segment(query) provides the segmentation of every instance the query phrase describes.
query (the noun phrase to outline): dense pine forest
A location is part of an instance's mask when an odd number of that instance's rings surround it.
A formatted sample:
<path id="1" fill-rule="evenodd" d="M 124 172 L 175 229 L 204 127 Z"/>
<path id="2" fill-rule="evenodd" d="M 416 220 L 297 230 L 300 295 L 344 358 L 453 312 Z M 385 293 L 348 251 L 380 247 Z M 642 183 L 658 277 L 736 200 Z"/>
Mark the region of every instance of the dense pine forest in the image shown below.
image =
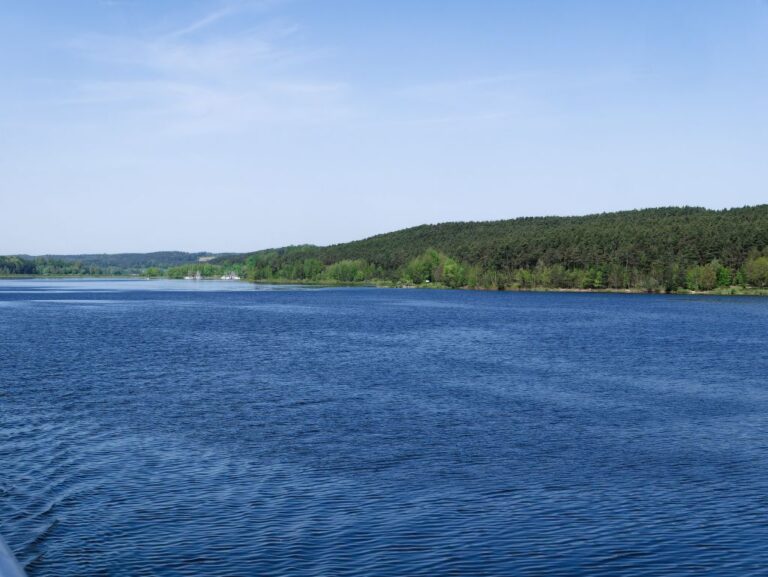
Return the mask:
<path id="1" fill-rule="evenodd" d="M 208 261 L 204 253 L 154 253 L 150 255 L 82 255 L 78 257 L 0 257 L 0 274 L 136 274 L 182 278 L 199 272 L 205 277 L 215 277 L 232 271 L 253 282 L 372 283 L 406 286 L 441 286 L 454 288 L 527 289 L 639 290 L 656 292 L 734 290 L 739 287 L 768 288 L 768 205 L 717 211 L 693 207 L 648 209 L 574 217 L 532 217 L 486 222 L 459 222 L 420 226 L 352 242 L 324 247 L 305 245 L 223 256 Z"/>
<path id="2" fill-rule="evenodd" d="M 485 222 L 460 222 L 419 226 L 358 241 L 325 247 L 301 246 L 261 251 L 212 261 L 225 268 L 237 268 L 253 280 L 275 280 L 361 282 L 378 280 L 409 285 L 437 284 L 442 286 L 511 289 L 557 288 L 580 289 L 632 289 L 653 291 L 710 290 L 720 287 L 743 286 L 767 287 L 768 281 L 768 205 L 717 211 L 691 207 L 647 209 L 576 217 L 541 217 Z"/>

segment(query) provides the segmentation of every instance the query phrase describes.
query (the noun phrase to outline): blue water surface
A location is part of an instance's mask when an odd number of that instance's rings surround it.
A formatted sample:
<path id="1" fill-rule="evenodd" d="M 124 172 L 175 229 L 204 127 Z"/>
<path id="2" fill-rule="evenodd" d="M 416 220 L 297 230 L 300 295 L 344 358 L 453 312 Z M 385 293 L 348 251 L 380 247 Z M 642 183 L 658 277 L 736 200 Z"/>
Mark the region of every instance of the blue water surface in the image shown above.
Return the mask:
<path id="1" fill-rule="evenodd" d="M 768 299 L 601 294 L 520 293 L 350 288 L 316 289 L 258 286 L 234 282 L 110 280 L 24 281 L 0 281 L 0 532 L 33 577 L 102 576 L 403 575 L 765 575 L 768 571 Z"/>

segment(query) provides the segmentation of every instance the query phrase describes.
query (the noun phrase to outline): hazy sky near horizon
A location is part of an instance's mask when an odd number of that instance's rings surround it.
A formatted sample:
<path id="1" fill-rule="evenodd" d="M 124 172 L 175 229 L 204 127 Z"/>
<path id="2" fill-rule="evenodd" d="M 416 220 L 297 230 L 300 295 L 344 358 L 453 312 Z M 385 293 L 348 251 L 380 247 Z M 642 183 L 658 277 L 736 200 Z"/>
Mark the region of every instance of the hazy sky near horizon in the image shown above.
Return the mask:
<path id="1" fill-rule="evenodd" d="M 342 242 L 423 223 L 586 213 L 682 204 L 720 208 L 768 202 L 768 2 L 756 0 L 228 0 L 6 0 L 0 18 L 0 254 L 26 254 L 174 250 L 245 251 L 290 244 Z"/>

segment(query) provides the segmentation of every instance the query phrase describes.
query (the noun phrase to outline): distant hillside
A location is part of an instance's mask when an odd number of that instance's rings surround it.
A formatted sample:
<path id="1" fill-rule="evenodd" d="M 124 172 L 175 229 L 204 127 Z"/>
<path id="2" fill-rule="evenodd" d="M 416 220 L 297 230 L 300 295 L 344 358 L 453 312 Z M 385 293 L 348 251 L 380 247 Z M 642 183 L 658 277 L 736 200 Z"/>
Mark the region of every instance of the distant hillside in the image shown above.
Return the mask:
<path id="1" fill-rule="evenodd" d="M 0 258 L 0 274 L 53 274 L 57 275 L 66 274 L 124 275 L 135 274 L 145 274 L 147 270 L 154 271 L 182 265 L 198 263 L 201 259 L 208 260 L 216 255 L 205 252 L 191 253 L 176 251 L 163 251 L 165 252 L 106 254 L 53 255 L 30 256 L 26 255 L 17 255 Z"/>
<path id="2" fill-rule="evenodd" d="M 179 251 L 159 251 L 161 252 L 143 253 L 93 254 L 65 255 L 41 255 L 41 258 L 52 260 L 68 262 L 80 262 L 86 265 L 94 265 L 101 268 L 138 269 L 153 267 L 163 268 L 196 262 L 202 257 L 213 257 L 213 253 L 203 252 L 191 253 Z"/>
<path id="3" fill-rule="evenodd" d="M 735 279 L 749 260 L 759 258 L 768 245 L 768 205 L 724 210 L 711 210 L 692 207 L 647 209 L 573 217 L 535 217 L 485 222 L 457 222 L 420 226 L 352 242 L 324 247 L 309 246 L 287 247 L 216 259 L 212 262 L 226 266 L 241 265 L 251 271 L 253 278 L 310 278 L 322 274 L 317 271 L 347 261 L 358 261 L 356 267 L 368 268 L 356 277 L 435 281 L 428 276 L 439 277 L 440 262 L 449 259 L 463 269 L 462 282 L 501 286 L 523 286 L 543 282 L 553 286 L 612 286 L 616 288 L 643 286 L 655 290 L 663 286 L 669 290 L 693 284 L 709 285 L 711 273 L 720 273 L 722 282 Z M 689 271 L 710 265 L 703 284 L 688 280 Z M 427 260 L 431 260 L 435 272 L 412 279 L 414 267 L 428 268 Z M 430 249 L 439 255 L 425 256 Z M 530 277 L 538 272 L 539 280 Z"/>
<path id="4" fill-rule="evenodd" d="M 339 282 L 380 282 L 390 284 L 496 288 L 638 289 L 651 291 L 702 290 L 736 287 L 768 287 L 768 205 L 724 210 L 711 210 L 693 207 L 647 209 L 573 217 L 533 217 L 483 222 L 457 222 L 418 226 L 357 241 L 324 247 L 304 245 L 213 257 L 210 253 L 161 252 L 144 254 L 89 255 L 51 255 L 40 257 L 0 257 L 0 275 L 135 274 L 176 278 L 198 275 L 209 278 L 231 273 L 256 281 Z"/>

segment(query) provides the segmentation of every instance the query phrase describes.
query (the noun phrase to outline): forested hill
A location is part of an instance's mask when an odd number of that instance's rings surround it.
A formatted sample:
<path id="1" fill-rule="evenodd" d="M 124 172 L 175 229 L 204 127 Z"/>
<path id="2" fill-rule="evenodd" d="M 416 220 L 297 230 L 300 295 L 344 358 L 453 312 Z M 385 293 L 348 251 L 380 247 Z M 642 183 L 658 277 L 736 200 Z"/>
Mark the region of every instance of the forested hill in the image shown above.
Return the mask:
<path id="1" fill-rule="evenodd" d="M 201 257 L 214 256 L 210 253 L 203 252 L 191 253 L 179 251 L 159 251 L 161 252 L 142 253 L 94 254 L 64 255 L 43 255 L 42 258 L 68 262 L 80 262 L 85 265 L 94 265 L 102 268 L 139 269 L 151 267 L 163 268 L 197 261 Z"/>
<path id="2" fill-rule="evenodd" d="M 249 280 L 316 282 L 378 282 L 409 285 L 429 284 L 452 287 L 515 288 L 637 289 L 650 291 L 703 290 L 731 287 L 768 287 L 768 205 L 716 211 L 693 207 L 648 209 L 574 217 L 533 217 L 487 222 L 458 222 L 419 226 L 352 242 L 324 247 L 307 245 L 281 248 L 236 255 L 223 255 L 211 260 L 209 253 L 164 252 L 143 254 L 0 257 L 0 275 L 75 275 L 126 274 L 180 278 L 201 275 L 208 278 L 234 273 Z"/>
<path id="3" fill-rule="evenodd" d="M 457 222 L 420 226 L 352 242 L 324 247 L 304 246 L 262 251 L 216 260 L 223 265 L 241 265 L 249 269 L 254 278 L 310 278 L 319 274 L 318 264 L 324 269 L 337 263 L 353 261 L 367 270 L 356 273 L 356 278 L 373 276 L 406 281 L 441 281 L 439 269 L 447 259 L 462 270 L 456 282 L 471 284 L 526 287 L 529 283 L 592 288 L 596 286 L 662 288 L 671 289 L 698 284 L 709 285 L 710 273 L 720 276 L 720 283 L 734 281 L 749 261 L 760 258 L 768 245 L 768 205 L 724 210 L 711 210 L 692 207 L 647 209 L 573 217 L 532 217 L 486 222 Z M 687 277 L 700 274 L 695 267 L 707 267 L 703 284 Z M 426 270 L 430 258 L 435 269 L 425 277 L 415 269 Z"/>
<path id="4" fill-rule="evenodd" d="M 90 254 L 68 255 L 50 255 L 32 256 L 26 255 L 0 256 L 0 274 L 45 275 L 120 275 L 157 273 L 168 268 L 185 264 L 195 264 L 202 258 L 214 257 L 211 253 L 202 252 L 192 253 L 177 251 L 164 251 L 149 253 Z"/>

